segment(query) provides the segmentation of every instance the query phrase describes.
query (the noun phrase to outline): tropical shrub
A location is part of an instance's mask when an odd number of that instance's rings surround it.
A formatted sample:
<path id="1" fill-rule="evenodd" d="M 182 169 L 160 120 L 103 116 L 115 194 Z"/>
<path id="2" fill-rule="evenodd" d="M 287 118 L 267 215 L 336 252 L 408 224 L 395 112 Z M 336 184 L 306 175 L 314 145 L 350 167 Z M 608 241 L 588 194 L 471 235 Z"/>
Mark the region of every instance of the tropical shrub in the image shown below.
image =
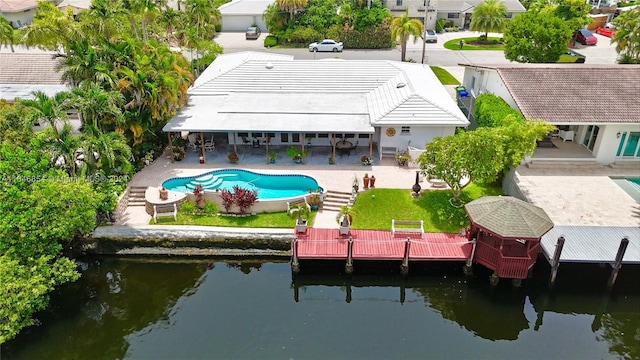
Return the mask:
<path id="1" fill-rule="evenodd" d="M 233 193 L 228 190 L 224 189 L 223 189 L 220 194 L 221 200 L 222 201 L 225 212 L 229 213 L 234 202 L 235 198 Z"/>
<path id="2" fill-rule="evenodd" d="M 446 20 L 441 18 L 436 20 L 436 29 L 435 29 L 437 33 L 442 33 L 444 30 Z"/>
<path id="3" fill-rule="evenodd" d="M 476 99 L 476 108 L 474 116 L 479 127 L 496 127 L 504 125 L 504 120 L 507 116 L 511 116 L 519 121 L 523 120 L 522 116 L 519 112 L 508 105 L 502 98 L 490 93 L 480 94 Z"/>
<path id="4" fill-rule="evenodd" d="M 268 35 L 264 40 L 264 46 L 268 48 L 277 45 L 278 41 L 278 39 L 276 36 L 272 35 Z"/>
<path id="5" fill-rule="evenodd" d="M 361 31 L 351 28 L 343 28 L 341 38 L 345 48 L 352 49 L 364 49 L 362 48 L 370 49 L 389 48 L 393 46 L 393 42 L 391 38 L 390 19 L 386 19 L 380 24 L 372 27 L 365 31 Z"/>
<path id="6" fill-rule="evenodd" d="M 240 187 L 236 185 L 233 187 L 234 195 L 234 202 L 238 207 L 241 214 L 245 214 L 250 207 L 257 201 L 257 190 L 251 190 Z"/>

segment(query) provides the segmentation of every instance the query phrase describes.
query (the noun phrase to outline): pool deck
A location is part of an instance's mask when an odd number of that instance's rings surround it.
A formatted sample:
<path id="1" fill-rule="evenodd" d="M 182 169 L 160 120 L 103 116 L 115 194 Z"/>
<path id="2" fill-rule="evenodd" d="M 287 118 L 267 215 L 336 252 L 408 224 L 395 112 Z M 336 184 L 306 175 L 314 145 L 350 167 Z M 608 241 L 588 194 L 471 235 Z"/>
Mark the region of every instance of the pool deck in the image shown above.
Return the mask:
<path id="1" fill-rule="evenodd" d="M 547 168 L 528 168 L 522 165 L 517 169 L 518 185 L 529 201 L 545 210 L 555 225 L 592 226 L 638 226 L 640 222 L 640 205 L 613 181 L 609 176 L 640 177 L 640 163 L 639 166 L 611 167 L 578 166 Z M 265 164 L 262 156 L 247 158 L 241 164 L 231 164 L 223 162 L 200 164 L 194 154 L 190 154 L 181 162 L 171 162 L 165 154 L 133 177 L 130 186 L 158 186 L 166 179 L 179 176 L 193 176 L 217 169 L 226 168 L 237 168 L 266 173 L 298 173 L 314 177 L 324 189 L 350 192 L 354 175 L 361 179 L 365 172 L 377 176 L 376 188 L 401 188 L 410 189 L 415 181 L 415 173 L 418 169 L 415 164 L 405 167 L 398 167 L 394 159 L 387 157 L 381 161 L 376 159 L 372 166 L 362 166 L 357 159 L 345 159 L 348 163 L 331 165 L 320 163 L 312 163 L 297 165 L 283 159 L 275 164 Z M 142 207 L 129 207 L 117 224 L 133 226 L 148 224 L 150 219 Z M 313 226 L 317 228 L 338 228 L 335 218 L 336 213 L 331 211 L 320 211 Z M 423 190 L 431 188 L 429 181 L 420 179 Z"/>

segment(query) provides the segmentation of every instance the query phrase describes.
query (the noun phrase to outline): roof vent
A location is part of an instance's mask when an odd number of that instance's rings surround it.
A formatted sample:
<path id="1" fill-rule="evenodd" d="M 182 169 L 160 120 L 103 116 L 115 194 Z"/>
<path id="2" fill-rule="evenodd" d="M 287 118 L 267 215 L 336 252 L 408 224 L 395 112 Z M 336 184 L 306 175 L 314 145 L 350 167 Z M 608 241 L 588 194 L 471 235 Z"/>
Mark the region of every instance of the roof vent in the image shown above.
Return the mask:
<path id="1" fill-rule="evenodd" d="M 401 82 L 397 84 L 396 87 L 397 88 L 402 88 L 406 86 L 406 84 L 402 82 Z"/>
<path id="2" fill-rule="evenodd" d="M 269 62 L 265 65 L 266 69 L 272 69 L 274 67 L 272 63 L 270 62 Z"/>

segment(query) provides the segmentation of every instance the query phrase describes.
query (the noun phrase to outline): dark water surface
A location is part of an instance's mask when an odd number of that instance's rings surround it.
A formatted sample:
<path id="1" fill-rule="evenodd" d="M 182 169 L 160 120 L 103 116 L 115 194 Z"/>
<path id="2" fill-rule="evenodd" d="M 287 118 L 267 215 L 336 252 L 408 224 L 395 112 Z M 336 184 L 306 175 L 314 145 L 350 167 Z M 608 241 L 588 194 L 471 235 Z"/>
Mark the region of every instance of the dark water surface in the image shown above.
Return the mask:
<path id="1" fill-rule="evenodd" d="M 397 274 L 397 263 L 387 269 L 357 262 L 354 276 L 339 275 L 343 264 L 329 264 L 318 270 L 303 262 L 303 273 L 292 279 L 289 263 L 276 261 L 131 259 L 84 258 L 81 280 L 61 289 L 53 295 L 50 308 L 38 315 L 39 325 L 27 329 L 16 339 L 2 346 L 2 359 L 284 359 L 524 359 L 604 359 L 615 358 L 638 359 L 640 355 L 640 292 L 636 283 L 639 272 L 637 267 L 624 267 L 613 291 L 609 294 L 603 289 L 610 269 L 597 267 L 562 265 L 554 291 L 547 289 L 548 266 L 539 261 L 532 280 L 525 281 L 520 289 L 503 280 L 495 289 L 488 285 L 489 272 L 478 266 L 472 278 L 461 276 L 461 264 L 411 265 L 409 277 L 404 278 Z"/>

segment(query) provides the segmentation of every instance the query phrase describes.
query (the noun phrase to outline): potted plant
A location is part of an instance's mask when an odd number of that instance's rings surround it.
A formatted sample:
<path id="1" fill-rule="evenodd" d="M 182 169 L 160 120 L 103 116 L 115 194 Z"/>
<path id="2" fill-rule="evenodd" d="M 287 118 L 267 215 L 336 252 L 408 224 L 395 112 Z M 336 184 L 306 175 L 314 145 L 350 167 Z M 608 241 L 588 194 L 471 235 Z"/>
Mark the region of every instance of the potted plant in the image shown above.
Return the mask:
<path id="1" fill-rule="evenodd" d="M 307 150 L 299 149 L 293 145 L 288 148 L 287 148 L 286 152 L 287 156 L 291 157 L 293 161 L 299 164 L 303 162 L 304 156 L 305 158 L 307 154 Z"/>
<path id="2" fill-rule="evenodd" d="M 340 208 L 340 212 L 336 218 L 340 226 L 340 235 L 348 235 L 353 219 L 352 207 L 345 205 Z"/>
<path id="3" fill-rule="evenodd" d="M 372 174 L 369 179 L 370 183 L 370 188 L 374 188 L 375 186 L 375 181 L 376 179 L 374 175 Z"/>
<path id="4" fill-rule="evenodd" d="M 403 151 L 395 154 L 395 158 L 399 166 L 404 166 L 406 165 L 412 160 L 410 155 L 408 151 L 406 150 Z"/>
<path id="5" fill-rule="evenodd" d="M 180 161 L 185 158 L 186 153 L 185 149 L 183 147 L 177 146 L 173 146 L 172 150 L 173 154 L 173 159 L 176 161 Z"/>
<path id="6" fill-rule="evenodd" d="M 167 191 L 164 187 L 160 187 L 159 192 L 159 196 L 160 200 L 167 200 L 168 198 L 168 189 Z"/>
<path id="7" fill-rule="evenodd" d="M 228 158 L 231 163 L 237 163 L 239 160 L 239 158 L 237 154 L 238 153 L 232 152 L 228 154 Z"/>
<path id="8" fill-rule="evenodd" d="M 358 192 L 359 188 L 359 181 L 357 176 L 355 176 L 353 182 L 352 186 L 354 194 Z"/>
<path id="9" fill-rule="evenodd" d="M 329 156 L 328 159 L 328 163 L 331 165 L 335 164 L 335 160 L 333 156 Z"/>
<path id="10" fill-rule="evenodd" d="M 360 159 L 362 165 L 367 165 L 367 166 L 372 164 L 372 159 L 369 157 L 365 155 L 363 155 Z M 366 189 L 366 186 L 365 187 Z"/>
<path id="11" fill-rule="evenodd" d="M 275 151 L 271 151 L 268 153 L 269 161 L 272 164 L 274 164 L 276 159 L 277 155 Z"/>
<path id="12" fill-rule="evenodd" d="M 152 162 L 153 162 L 154 158 L 154 152 L 152 149 L 145 154 L 144 159 L 145 164 L 148 165 Z"/>
<path id="13" fill-rule="evenodd" d="M 307 224 L 308 209 L 307 208 L 305 204 L 297 204 L 296 207 L 295 211 L 291 211 L 290 214 L 292 217 L 295 213 L 297 215 L 296 226 L 296 233 L 302 233 L 306 232 Z"/>
<path id="14" fill-rule="evenodd" d="M 321 190 L 319 190 L 313 191 L 309 190 L 310 195 L 308 196 L 307 197 L 307 202 L 310 206 L 313 211 L 318 210 L 319 207 L 322 202 Z"/>
<path id="15" fill-rule="evenodd" d="M 367 172 L 366 174 L 365 172 L 363 179 L 363 186 L 366 191 L 369 187 L 370 183 L 370 179 Z"/>

